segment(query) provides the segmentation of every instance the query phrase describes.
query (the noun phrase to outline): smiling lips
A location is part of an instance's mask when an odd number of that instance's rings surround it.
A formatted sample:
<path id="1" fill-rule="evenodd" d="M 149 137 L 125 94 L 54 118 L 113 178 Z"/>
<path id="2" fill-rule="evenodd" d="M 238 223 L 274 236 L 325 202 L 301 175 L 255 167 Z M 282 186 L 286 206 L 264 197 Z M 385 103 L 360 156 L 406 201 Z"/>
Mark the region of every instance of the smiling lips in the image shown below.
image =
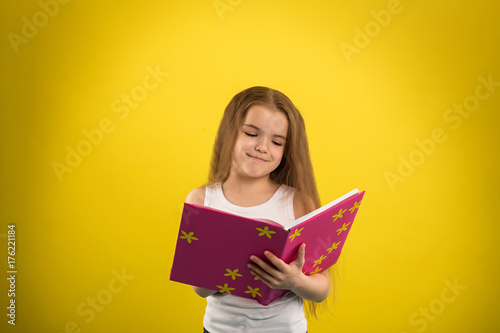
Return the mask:
<path id="1" fill-rule="evenodd" d="M 261 158 L 254 156 L 253 156 L 249 154 L 246 155 L 248 156 L 254 160 L 260 162 L 269 162 Z"/>

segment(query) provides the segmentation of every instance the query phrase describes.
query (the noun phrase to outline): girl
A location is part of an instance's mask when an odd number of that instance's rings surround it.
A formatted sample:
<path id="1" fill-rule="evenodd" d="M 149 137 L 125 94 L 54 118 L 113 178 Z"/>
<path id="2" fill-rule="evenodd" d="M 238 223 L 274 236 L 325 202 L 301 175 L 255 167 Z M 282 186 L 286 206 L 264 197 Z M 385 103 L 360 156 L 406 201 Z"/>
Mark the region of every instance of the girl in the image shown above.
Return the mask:
<path id="1" fill-rule="evenodd" d="M 303 118 L 290 100 L 279 91 L 264 87 L 251 87 L 234 96 L 226 108 L 215 141 L 208 184 L 193 190 L 188 194 L 186 202 L 206 206 L 251 218 L 265 218 L 273 220 L 284 226 L 320 206 L 311 164 Z M 255 256 L 249 258 L 249 267 L 269 288 L 288 289 L 289 292 L 266 306 L 260 305 L 257 301 L 193 286 L 194 291 L 200 296 L 208 299 L 203 323 L 205 332 L 269 332 L 304 333 L 308 329 L 303 307 L 303 300 L 307 301 L 311 311 L 315 314 L 316 305 L 326 299 L 330 292 L 329 270 L 312 275 L 302 274 L 305 255 L 305 243 L 298 248 L 297 259 L 288 264 L 271 253 L 266 252 L 267 262 Z"/>

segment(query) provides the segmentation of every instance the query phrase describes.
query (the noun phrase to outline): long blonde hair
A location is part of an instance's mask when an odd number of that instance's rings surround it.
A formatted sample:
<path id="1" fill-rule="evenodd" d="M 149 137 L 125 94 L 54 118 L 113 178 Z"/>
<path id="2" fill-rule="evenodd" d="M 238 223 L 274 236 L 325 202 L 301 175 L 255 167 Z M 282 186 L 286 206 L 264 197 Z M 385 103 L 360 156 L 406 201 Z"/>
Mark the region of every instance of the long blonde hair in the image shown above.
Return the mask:
<path id="1" fill-rule="evenodd" d="M 285 114 L 289 123 L 287 137 L 283 156 L 280 164 L 270 175 L 271 180 L 279 184 L 283 184 L 293 187 L 310 199 L 311 203 L 305 202 L 308 212 L 320 207 L 320 202 L 313 171 L 309 150 L 304 121 L 300 113 L 288 97 L 276 90 L 260 86 L 255 86 L 242 91 L 234 96 L 225 109 L 218 131 L 214 145 L 208 182 L 206 186 L 226 181 L 229 175 L 232 161 L 232 152 L 239 129 L 242 125 L 247 112 L 250 107 L 257 104 L 264 105 Z M 317 310 L 320 303 L 305 301 L 305 307 L 307 314 L 317 317 Z"/>

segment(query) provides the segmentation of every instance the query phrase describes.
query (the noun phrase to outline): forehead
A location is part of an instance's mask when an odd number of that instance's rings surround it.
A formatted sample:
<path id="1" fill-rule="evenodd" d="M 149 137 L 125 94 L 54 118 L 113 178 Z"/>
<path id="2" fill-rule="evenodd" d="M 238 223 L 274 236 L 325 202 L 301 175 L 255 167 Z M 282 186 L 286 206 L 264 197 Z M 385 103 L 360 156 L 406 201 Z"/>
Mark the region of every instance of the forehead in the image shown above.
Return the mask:
<path id="1" fill-rule="evenodd" d="M 243 125 L 252 125 L 259 128 L 260 130 L 272 133 L 272 134 L 277 135 L 286 136 L 288 129 L 288 120 L 284 112 L 277 110 L 273 109 L 269 106 L 257 104 L 250 107 L 247 112 L 245 116 L 243 121 Z"/>

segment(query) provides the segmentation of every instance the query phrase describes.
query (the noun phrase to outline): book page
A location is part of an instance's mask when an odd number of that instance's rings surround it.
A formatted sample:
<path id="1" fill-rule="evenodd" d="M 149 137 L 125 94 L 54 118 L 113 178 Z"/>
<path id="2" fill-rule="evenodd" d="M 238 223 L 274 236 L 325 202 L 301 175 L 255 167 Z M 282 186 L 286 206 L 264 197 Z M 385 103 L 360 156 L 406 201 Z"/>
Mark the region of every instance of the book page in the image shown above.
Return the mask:
<path id="1" fill-rule="evenodd" d="M 319 214 L 328 209 L 347 199 L 352 196 L 359 193 L 359 189 L 354 189 L 346 194 L 331 202 L 305 215 L 291 223 L 285 227 L 285 230 L 289 230 L 295 226 L 305 221 L 314 216 Z"/>

